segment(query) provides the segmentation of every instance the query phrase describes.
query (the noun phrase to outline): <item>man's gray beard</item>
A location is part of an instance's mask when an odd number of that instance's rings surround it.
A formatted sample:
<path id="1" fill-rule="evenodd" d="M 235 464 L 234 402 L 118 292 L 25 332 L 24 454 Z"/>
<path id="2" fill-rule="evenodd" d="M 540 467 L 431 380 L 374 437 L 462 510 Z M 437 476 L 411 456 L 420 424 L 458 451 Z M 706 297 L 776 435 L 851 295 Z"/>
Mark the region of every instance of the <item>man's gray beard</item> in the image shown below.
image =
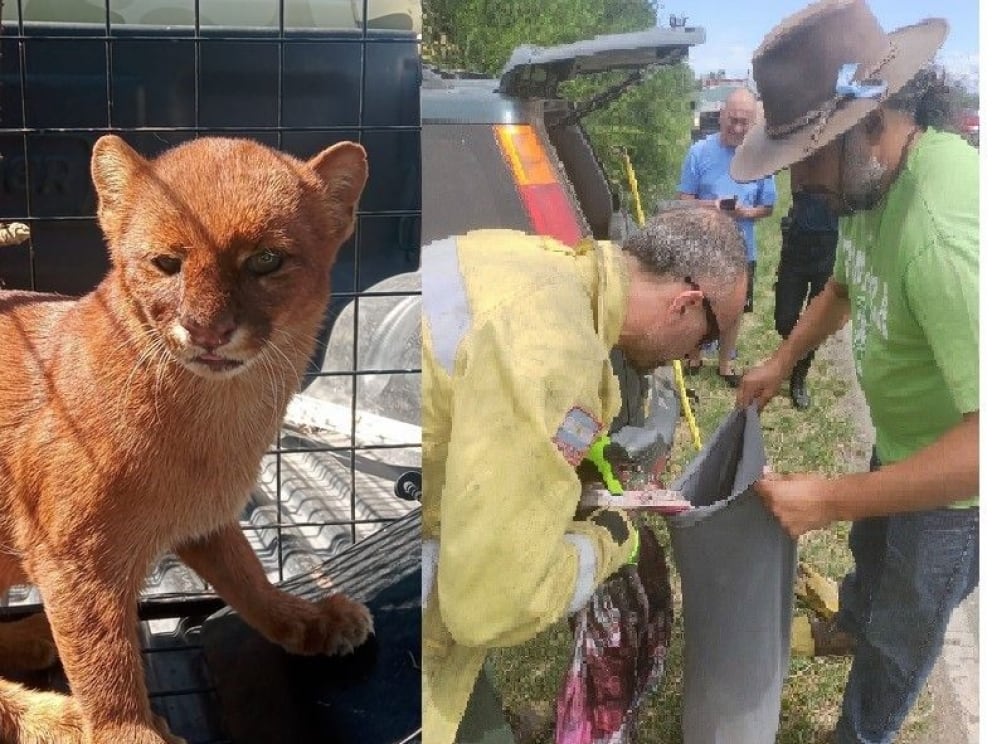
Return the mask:
<path id="1" fill-rule="evenodd" d="M 841 197 L 843 204 L 843 214 L 850 214 L 856 211 L 865 211 L 873 209 L 883 197 L 887 189 L 885 183 L 886 169 L 874 155 L 869 158 L 858 157 L 859 153 L 847 150 L 843 164 L 844 170 L 841 187 Z"/>

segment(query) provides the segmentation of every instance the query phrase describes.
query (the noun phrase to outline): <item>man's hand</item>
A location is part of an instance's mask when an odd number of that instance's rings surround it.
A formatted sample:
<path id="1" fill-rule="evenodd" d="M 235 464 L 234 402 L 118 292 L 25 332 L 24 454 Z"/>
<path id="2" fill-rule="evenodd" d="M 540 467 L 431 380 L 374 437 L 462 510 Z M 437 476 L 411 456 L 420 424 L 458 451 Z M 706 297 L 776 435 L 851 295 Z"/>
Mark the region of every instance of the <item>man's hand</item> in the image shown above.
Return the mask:
<path id="1" fill-rule="evenodd" d="M 746 371 L 739 385 L 737 393 L 737 406 L 744 408 L 756 401 L 759 413 L 763 409 L 770 399 L 776 395 L 787 371 L 782 369 L 781 364 L 773 357 L 755 368 Z"/>
<path id="2" fill-rule="evenodd" d="M 766 505 L 794 540 L 807 531 L 823 528 L 836 520 L 828 505 L 828 480 L 812 474 L 800 474 L 784 475 L 766 472 L 765 476 L 754 484 L 754 488 Z"/>

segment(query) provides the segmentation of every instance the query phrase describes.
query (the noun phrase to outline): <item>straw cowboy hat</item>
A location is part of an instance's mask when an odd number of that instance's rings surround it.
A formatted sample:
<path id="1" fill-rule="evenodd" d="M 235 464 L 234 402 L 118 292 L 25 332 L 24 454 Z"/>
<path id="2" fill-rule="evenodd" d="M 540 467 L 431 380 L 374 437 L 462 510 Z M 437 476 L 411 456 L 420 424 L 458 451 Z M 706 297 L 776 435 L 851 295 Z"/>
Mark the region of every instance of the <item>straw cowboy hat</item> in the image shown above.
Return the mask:
<path id="1" fill-rule="evenodd" d="M 886 34 L 863 0 L 822 0 L 787 18 L 768 34 L 752 57 L 753 76 L 764 108 L 764 120 L 753 127 L 736 151 L 729 173 L 737 181 L 757 180 L 802 160 L 850 129 L 911 80 L 918 71 L 930 62 L 945 39 L 949 28 L 944 19 L 928 19 Z"/>

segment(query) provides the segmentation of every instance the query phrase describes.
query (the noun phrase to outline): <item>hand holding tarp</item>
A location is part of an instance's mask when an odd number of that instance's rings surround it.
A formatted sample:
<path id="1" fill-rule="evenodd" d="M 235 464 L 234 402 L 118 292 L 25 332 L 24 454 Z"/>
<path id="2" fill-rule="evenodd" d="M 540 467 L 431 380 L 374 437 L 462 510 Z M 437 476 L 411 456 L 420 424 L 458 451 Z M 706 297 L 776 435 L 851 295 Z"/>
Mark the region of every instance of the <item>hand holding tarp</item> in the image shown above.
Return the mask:
<path id="1" fill-rule="evenodd" d="M 830 505 L 830 481 L 814 474 L 779 474 L 766 471 L 765 476 L 754 484 L 754 488 L 768 508 L 792 538 L 796 539 L 805 532 L 826 527 L 836 520 Z"/>
<path id="2" fill-rule="evenodd" d="M 737 406 L 742 409 L 747 407 L 752 403 L 756 403 L 759 413 L 770 399 L 776 395 L 785 377 L 785 372 L 774 357 L 767 360 L 757 367 L 747 370 L 740 382 L 737 392 Z"/>

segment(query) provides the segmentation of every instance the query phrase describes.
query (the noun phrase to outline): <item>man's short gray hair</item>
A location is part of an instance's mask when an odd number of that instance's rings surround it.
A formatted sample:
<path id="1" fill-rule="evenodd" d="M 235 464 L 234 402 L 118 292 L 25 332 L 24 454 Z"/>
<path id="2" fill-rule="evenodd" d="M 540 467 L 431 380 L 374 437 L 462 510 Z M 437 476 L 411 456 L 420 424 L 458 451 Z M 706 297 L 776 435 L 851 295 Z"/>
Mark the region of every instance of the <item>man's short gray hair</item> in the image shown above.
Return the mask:
<path id="1" fill-rule="evenodd" d="M 714 209 L 684 201 L 671 204 L 649 219 L 642 229 L 629 236 L 622 244 L 622 250 L 637 258 L 643 269 L 658 277 L 680 279 L 690 277 L 695 281 L 705 279 L 721 287 L 730 285 L 746 272 L 744 241 L 734 221 L 728 216 Z"/>

